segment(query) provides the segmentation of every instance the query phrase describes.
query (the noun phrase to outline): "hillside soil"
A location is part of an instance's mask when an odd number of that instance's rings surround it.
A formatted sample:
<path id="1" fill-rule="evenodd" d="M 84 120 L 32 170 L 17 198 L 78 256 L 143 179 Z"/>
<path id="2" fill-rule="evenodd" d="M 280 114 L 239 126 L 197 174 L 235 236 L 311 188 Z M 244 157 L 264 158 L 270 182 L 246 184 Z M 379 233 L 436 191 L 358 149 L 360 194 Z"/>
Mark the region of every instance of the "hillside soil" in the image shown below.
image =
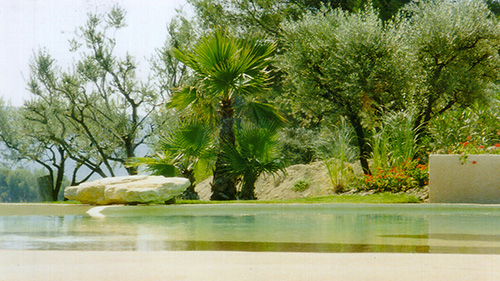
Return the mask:
<path id="1" fill-rule="evenodd" d="M 281 173 L 275 176 L 263 175 L 257 180 L 256 185 L 255 193 L 259 201 L 260 200 L 293 199 L 308 197 L 315 197 L 335 194 L 332 183 L 328 175 L 328 171 L 323 162 L 314 162 L 306 165 L 301 164 L 288 167 L 285 174 Z M 206 201 L 210 200 L 211 192 L 211 187 L 212 177 L 210 177 L 196 185 L 196 189 L 201 200 Z M 422 189 L 408 192 L 414 194 L 425 202 L 429 196 L 427 187 Z M 294 186 L 299 181 L 305 181 L 309 183 L 309 188 L 302 191 L 295 191 Z M 349 190 L 343 194 L 354 194 L 355 190 Z M 364 192 L 360 194 L 370 194 L 373 192 Z"/>

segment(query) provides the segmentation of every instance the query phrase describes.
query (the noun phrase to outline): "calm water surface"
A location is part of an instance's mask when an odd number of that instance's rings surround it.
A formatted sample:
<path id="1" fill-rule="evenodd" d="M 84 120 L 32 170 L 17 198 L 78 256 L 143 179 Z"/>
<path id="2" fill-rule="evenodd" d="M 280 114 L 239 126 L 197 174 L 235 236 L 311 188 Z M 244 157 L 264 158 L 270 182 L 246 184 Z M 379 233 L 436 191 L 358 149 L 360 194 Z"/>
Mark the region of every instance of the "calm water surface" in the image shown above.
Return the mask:
<path id="1" fill-rule="evenodd" d="M 392 252 L 415 253 L 467 253 L 500 254 L 500 207 L 442 207 L 378 205 L 327 205 L 316 207 L 312 205 L 260 207 L 249 207 L 195 207 L 193 211 L 185 211 L 186 207 L 180 212 L 162 212 L 158 214 L 143 214 L 133 209 L 118 211 L 104 218 L 93 218 L 87 215 L 43 216 L 0 216 L 0 249 L 63 250 L 121 250 L 144 251 L 169 250 L 275 251 L 284 252 Z"/>

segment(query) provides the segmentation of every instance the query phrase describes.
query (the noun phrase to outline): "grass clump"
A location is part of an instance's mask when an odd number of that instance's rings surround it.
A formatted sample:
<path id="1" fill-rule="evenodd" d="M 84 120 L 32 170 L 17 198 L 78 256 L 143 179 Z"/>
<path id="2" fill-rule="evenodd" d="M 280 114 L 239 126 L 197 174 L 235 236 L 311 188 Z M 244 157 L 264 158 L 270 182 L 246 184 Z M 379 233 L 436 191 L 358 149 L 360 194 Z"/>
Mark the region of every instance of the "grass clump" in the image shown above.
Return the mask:
<path id="1" fill-rule="evenodd" d="M 382 203 L 386 204 L 395 203 L 417 203 L 421 202 L 421 199 L 414 195 L 410 194 L 397 194 L 386 192 L 382 193 L 378 193 L 367 195 L 354 194 L 344 195 L 331 195 L 316 197 L 310 197 L 294 199 L 268 200 L 252 200 L 214 201 L 184 200 L 178 200 L 176 204 L 232 204 L 236 203 L 263 204 L 314 204 L 337 203 L 366 203 L 370 204 L 377 203 Z"/>
<path id="2" fill-rule="evenodd" d="M 293 188 L 292 186 L 292 190 L 298 192 L 302 192 L 310 188 L 310 183 L 309 179 L 300 179 L 295 182 Z"/>

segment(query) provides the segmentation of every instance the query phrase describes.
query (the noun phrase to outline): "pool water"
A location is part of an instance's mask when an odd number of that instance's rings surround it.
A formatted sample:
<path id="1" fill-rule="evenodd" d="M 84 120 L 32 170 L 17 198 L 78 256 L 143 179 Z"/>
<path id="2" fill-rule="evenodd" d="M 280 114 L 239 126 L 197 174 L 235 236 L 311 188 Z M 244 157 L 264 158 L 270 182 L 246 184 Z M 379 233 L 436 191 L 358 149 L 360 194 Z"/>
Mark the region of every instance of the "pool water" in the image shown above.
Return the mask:
<path id="1" fill-rule="evenodd" d="M 500 254 L 500 206 L 454 205 L 428 205 L 424 204 L 408 205 L 334 204 L 318 205 L 214 205 L 172 206 L 123 206 L 104 208 L 100 214 L 104 217 L 93 217 L 86 214 L 0 216 L 0 249 L 39 250 L 72 250 L 95 251 L 107 250 L 134 251 L 180 250 L 296 252 L 368 252 Z"/>

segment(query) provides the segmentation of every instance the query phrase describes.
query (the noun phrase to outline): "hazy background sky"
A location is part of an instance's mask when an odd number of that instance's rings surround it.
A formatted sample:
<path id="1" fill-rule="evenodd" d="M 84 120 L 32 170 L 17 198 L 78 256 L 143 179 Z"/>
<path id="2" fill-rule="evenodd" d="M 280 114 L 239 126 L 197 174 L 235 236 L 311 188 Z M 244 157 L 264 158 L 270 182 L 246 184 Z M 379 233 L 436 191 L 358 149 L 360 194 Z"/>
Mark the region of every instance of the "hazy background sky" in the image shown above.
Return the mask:
<path id="1" fill-rule="evenodd" d="M 121 53 L 127 51 L 136 58 L 139 63 L 139 69 L 145 76 L 149 65 L 148 60 L 156 49 L 162 46 L 166 38 L 166 27 L 171 18 L 176 15 L 176 9 L 181 9 L 188 14 L 192 12 L 185 0 L 85 0 L 0 0 L 0 94 L 6 102 L 10 102 L 14 106 L 21 106 L 23 101 L 30 98 L 30 93 L 25 89 L 29 75 L 29 62 L 35 52 L 42 48 L 46 48 L 51 55 L 63 69 L 67 69 L 73 60 L 77 58 L 77 54 L 69 52 L 69 45 L 68 40 L 75 38 L 75 30 L 86 22 L 88 12 L 107 13 L 115 3 L 127 11 L 126 20 L 128 26 L 120 30 L 117 36 L 117 50 Z"/>

